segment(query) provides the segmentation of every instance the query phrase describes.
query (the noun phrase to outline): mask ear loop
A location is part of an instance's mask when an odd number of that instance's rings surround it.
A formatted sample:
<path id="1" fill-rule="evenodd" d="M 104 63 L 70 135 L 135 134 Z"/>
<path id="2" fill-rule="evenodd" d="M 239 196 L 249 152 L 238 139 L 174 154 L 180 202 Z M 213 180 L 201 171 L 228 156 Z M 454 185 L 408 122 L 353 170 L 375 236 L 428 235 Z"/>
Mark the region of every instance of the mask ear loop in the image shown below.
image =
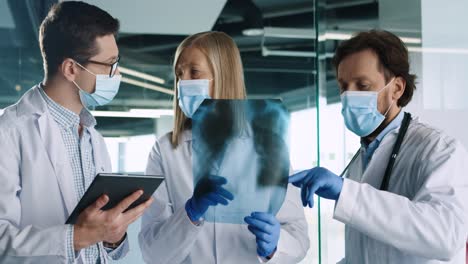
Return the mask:
<path id="1" fill-rule="evenodd" d="M 387 116 L 388 113 L 393 106 L 395 102 L 395 99 L 394 101 L 393 99 L 391 104 L 385 113 L 384 116 Z M 383 88 L 379 91 L 379 92 L 386 88 L 389 85 L 394 81 L 396 77 L 393 77 L 391 81 Z"/>
<path id="2" fill-rule="evenodd" d="M 393 77 L 390 82 L 389 81 L 387 85 L 386 85 L 377 92 L 379 93 L 388 87 L 396 78 L 397 77 Z"/>
<path id="3" fill-rule="evenodd" d="M 86 92 L 82 89 L 81 88 L 73 79 L 72 83 L 81 91 Z"/>
<path id="4" fill-rule="evenodd" d="M 89 73 L 95 76 L 98 76 L 96 74 L 90 71 L 85 67 L 81 65 L 81 64 L 76 61 L 74 61 L 76 64 Z"/>
<path id="5" fill-rule="evenodd" d="M 87 69 L 79 63 L 76 61 L 74 61 L 77 65 L 89 73 L 95 76 L 98 76 Z M 72 81 L 79 90 L 85 93 L 90 94 L 84 90 L 83 90 L 74 80 Z"/>
<path id="6" fill-rule="evenodd" d="M 395 101 L 393 99 L 392 102 L 390 106 L 385 113 L 384 116 L 387 116 L 388 113 L 394 104 Z"/>

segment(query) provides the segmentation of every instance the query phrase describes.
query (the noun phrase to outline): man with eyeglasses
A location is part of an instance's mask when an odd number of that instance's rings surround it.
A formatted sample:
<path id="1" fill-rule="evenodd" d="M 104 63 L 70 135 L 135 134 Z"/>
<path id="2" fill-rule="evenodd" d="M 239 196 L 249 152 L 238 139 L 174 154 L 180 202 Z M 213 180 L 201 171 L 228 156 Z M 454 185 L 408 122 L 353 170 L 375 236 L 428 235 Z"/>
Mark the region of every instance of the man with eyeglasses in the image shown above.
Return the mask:
<path id="1" fill-rule="evenodd" d="M 104 195 L 82 213 L 74 225 L 64 224 L 97 173 L 111 172 L 110 159 L 102 136 L 95 129 L 96 121 L 88 109 L 109 103 L 118 92 L 121 77 L 118 69 L 119 53 L 115 38 L 120 23 L 106 12 L 94 6 L 81 2 L 62 2 L 53 6 L 40 27 L 39 41 L 44 63 L 45 77 L 42 83 L 27 91 L 17 103 L 5 109 L 4 114 L 0 118 L 0 148 L 3 152 L 0 159 L 0 263 L 107 263 L 108 259 L 121 259 L 129 249 L 126 234 L 128 226 L 141 216 L 152 200 L 126 211 L 129 206 L 140 197 L 141 192 L 136 192 L 126 198 L 112 209 L 106 211 L 100 210 L 110 199 Z"/>

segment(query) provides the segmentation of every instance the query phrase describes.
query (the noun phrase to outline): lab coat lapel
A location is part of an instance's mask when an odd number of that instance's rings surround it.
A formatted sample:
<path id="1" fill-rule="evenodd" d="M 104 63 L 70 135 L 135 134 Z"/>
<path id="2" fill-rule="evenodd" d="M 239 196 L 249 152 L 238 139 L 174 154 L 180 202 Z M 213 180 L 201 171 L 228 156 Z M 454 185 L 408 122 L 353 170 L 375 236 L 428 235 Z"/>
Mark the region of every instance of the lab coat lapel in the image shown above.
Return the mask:
<path id="1" fill-rule="evenodd" d="M 361 146 L 360 153 L 356 159 L 349 165 L 349 169 L 348 170 L 345 174 L 344 177 L 355 181 L 357 182 L 361 182 L 363 174 L 365 173 L 363 167 L 363 160 L 362 162 L 363 154 L 363 150 Z"/>
<path id="2" fill-rule="evenodd" d="M 64 143 L 58 126 L 46 111 L 37 119 L 40 136 L 45 149 L 49 158 L 59 184 L 61 192 L 68 214 L 71 214 L 77 202 L 75 191 L 73 184 L 73 174 Z"/>
<path id="3" fill-rule="evenodd" d="M 369 184 L 375 188 L 380 189 L 391 154 L 394 144 L 396 140 L 397 132 L 393 131 L 385 136 L 383 140 L 373 154 L 371 159 L 368 163 L 368 165 L 364 172 L 361 182 L 364 182 Z"/>
<path id="4" fill-rule="evenodd" d="M 77 203 L 76 193 L 73 183 L 73 176 L 70 161 L 69 163 L 68 157 L 58 125 L 50 115 L 46 103 L 42 97 L 39 86 L 35 86 L 23 95 L 18 104 L 18 116 L 27 115 L 37 116 L 36 125 L 42 142 L 43 148 L 47 154 L 51 164 L 51 166 L 56 177 L 60 187 L 60 191 L 68 214 L 72 214 L 71 213 Z"/>

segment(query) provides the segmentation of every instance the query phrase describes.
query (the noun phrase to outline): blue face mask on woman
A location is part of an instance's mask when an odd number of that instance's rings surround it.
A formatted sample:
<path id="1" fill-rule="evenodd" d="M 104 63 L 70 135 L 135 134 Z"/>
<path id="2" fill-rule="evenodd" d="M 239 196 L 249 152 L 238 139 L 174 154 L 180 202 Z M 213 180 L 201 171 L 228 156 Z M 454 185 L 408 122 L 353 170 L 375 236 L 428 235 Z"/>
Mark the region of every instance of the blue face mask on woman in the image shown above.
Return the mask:
<path id="1" fill-rule="evenodd" d="M 121 80 L 121 75 L 115 75 L 111 78 L 109 75 L 99 74 L 95 74 L 90 71 L 83 66 L 78 63 L 76 64 L 91 74 L 96 76 L 95 92 L 91 94 L 85 91 L 79 87 L 75 81 L 72 82 L 77 86 L 83 106 L 87 108 L 93 108 L 97 106 L 105 105 L 112 101 L 118 92 Z"/>
<path id="2" fill-rule="evenodd" d="M 393 106 L 394 101 L 383 115 L 378 110 L 378 94 L 386 88 L 396 79 L 394 77 L 387 85 L 378 91 L 346 91 L 341 95 L 342 107 L 342 114 L 344 118 L 345 124 L 348 129 L 360 137 L 365 137 L 369 135 L 377 129 L 381 125 L 392 106 Z"/>
<path id="3" fill-rule="evenodd" d="M 210 79 L 196 79 L 194 80 L 180 80 L 178 83 L 178 98 L 179 106 L 187 118 L 191 118 L 203 101 L 210 98 L 209 93 L 209 85 Z"/>

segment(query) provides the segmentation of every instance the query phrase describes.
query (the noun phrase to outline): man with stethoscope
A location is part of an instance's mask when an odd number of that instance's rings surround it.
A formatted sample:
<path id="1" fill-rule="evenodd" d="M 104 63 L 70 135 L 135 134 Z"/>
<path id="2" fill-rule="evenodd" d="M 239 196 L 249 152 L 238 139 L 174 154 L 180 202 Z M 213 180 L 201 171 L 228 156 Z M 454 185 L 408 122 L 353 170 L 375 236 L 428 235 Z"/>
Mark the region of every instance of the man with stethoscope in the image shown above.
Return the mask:
<path id="1" fill-rule="evenodd" d="M 389 32 L 372 30 L 368 32 L 362 32 L 344 42 L 337 48 L 334 59 L 341 95 L 343 116 L 347 128 L 361 137 L 361 147 L 343 173 L 341 177 L 324 168 L 315 168 L 300 172 L 290 177 L 290 182 L 300 188 L 303 205 L 313 207 L 313 193 L 325 198 L 335 200 L 334 219 L 346 224 L 345 239 L 345 258 L 339 263 L 412 263 L 465 263 L 465 244 L 467 236 L 468 170 L 467 152 L 457 141 L 423 123 L 402 110 L 411 100 L 415 86 L 415 76 L 410 74 L 407 48 L 398 37 Z"/>

